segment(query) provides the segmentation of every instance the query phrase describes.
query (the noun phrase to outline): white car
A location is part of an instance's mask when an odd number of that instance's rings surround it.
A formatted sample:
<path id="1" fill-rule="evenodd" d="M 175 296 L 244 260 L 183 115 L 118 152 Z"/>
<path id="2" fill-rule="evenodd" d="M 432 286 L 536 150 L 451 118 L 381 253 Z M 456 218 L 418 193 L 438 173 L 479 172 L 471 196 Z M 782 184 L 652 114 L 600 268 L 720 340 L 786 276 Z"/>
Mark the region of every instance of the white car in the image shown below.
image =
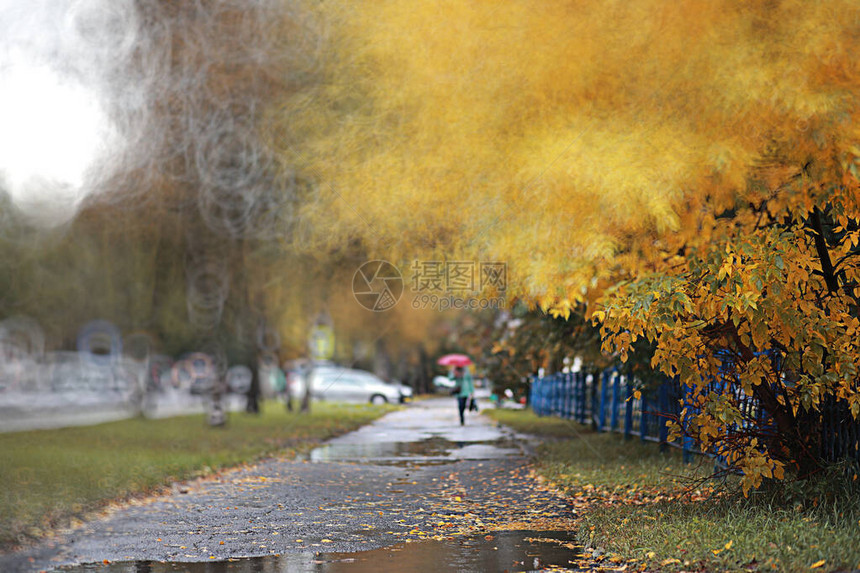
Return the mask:
<path id="1" fill-rule="evenodd" d="M 333 366 L 314 367 L 311 376 L 311 396 L 319 400 L 381 404 L 386 403 L 400 403 L 404 398 L 398 386 L 386 382 L 369 372 Z"/>
<path id="2" fill-rule="evenodd" d="M 404 403 L 412 399 L 414 394 L 413 389 L 409 386 L 400 382 L 395 380 L 391 384 L 399 390 L 400 394 L 400 402 Z"/>

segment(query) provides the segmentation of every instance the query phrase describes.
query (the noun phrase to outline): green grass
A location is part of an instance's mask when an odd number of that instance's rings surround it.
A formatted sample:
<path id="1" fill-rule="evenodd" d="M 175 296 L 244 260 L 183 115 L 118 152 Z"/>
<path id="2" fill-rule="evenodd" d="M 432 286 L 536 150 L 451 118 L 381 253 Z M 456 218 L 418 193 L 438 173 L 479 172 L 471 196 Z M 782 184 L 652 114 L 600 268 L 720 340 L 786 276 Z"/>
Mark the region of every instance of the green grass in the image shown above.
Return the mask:
<path id="1" fill-rule="evenodd" d="M 562 438 L 572 438 L 578 436 L 584 431 L 582 425 L 563 419 L 555 417 L 540 417 L 534 414 L 532 410 L 528 409 L 519 410 L 499 408 L 487 408 L 482 411 L 493 419 L 514 429 L 519 432 L 544 436 Z"/>
<path id="2" fill-rule="evenodd" d="M 536 417 L 531 412 L 487 411 L 488 415 L 517 430 L 555 438 L 539 446 L 538 471 L 582 504 L 579 536 L 583 542 L 619 560 L 635 559 L 628 570 L 644 565 L 670 571 L 836 571 L 851 570 L 860 567 L 860 487 L 842 471 L 835 469 L 816 479 L 803 482 L 773 483 L 745 498 L 738 492 L 737 480 L 700 481 L 714 470 L 704 457 L 696 464 L 684 465 L 676 448 L 660 454 L 657 444 L 626 441 L 618 434 L 599 434 L 571 421 Z M 816 570 L 810 567 L 824 560 Z"/>
<path id="3" fill-rule="evenodd" d="M 0 547 L 13 545 L 42 535 L 49 529 L 65 525 L 73 518 L 99 508 L 110 501 L 152 491 L 173 481 L 208 474 L 218 469 L 256 460 L 271 454 L 288 455 L 308 451 L 322 440 L 354 429 L 396 408 L 391 406 L 347 405 L 315 403 L 310 414 L 294 414 L 273 403 L 258 416 L 232 412 L 227 427 L 210 428 L 201 414 L 156 420 L 134 419 L 93 426 L 0 434 Z"/>

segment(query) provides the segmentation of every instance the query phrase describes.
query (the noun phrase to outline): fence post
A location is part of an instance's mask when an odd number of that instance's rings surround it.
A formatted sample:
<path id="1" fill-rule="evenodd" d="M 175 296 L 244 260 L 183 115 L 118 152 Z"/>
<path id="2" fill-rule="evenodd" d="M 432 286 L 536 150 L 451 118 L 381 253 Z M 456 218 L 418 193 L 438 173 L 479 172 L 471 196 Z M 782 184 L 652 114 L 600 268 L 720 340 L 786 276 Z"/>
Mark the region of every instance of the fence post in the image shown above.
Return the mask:
<path id="1" fill-rule="evenodd" d="M 576 373 L 577 412 L 577 418 L 580 423 L 585 424 L 586 422 L 585 414 L 586 410 L 586 398 L 585 375 L 583 371 L 581 371 Z"/>
<path id="2" fill-rule="evenodd" d="M 682 419 L 678 421 L 682 424 L 682 459 L 683 463 L 687 464 L 692 462 L 692 449 L 694 442 L 692 438 L 687 435 L 687 428 L 686 421 Z M 684 401 L 683 403 L 685 407 L 692 407 L 692 402 L 691 397 L 692 391 L 691 387 L 684 383 Z"/>
<path id="3" fill-rule="evenodd" d="M 551 414 L 551 393 L 551 385 L 549 379 L 545 376 L 540 379 L 541 383 L 541 390 L 540 395 L 542 415 L 547 415 Z"/>
<path id="4" fill-rule="evenodd" d="M 556 415 L 563 418 L 564 412 L 564 391 L 565 379 L 563 373 L 557 373 L 556 376 Z"/>
<path id="5" fill-rule="evenodd" d="M 556 413 L 555 410 L 555 375 L 551 374 L 546 377 L 548 394 L 547 392 L 547 409 L 548 415 L 552 416 Z"/>
<path id="6" fill-rule="evenodd" d="M 598 423 L 598 431 L 604 431 L 606 424 L 606 407 L 608 399 L 609 371 L 608 369 L 602 372 L 600 378 L 600 397 Z"/>
<path id="7" fill-rule="evenodd" d="M 551 415 L 552 401 L 552 387 L 551 380 L 548 376 L 544 376 L 541 380 L 542 384 L 541 401 L 542 399 L 542 409 L 545 415 Z"/>
<path id="8" fill-rule="evenodd" d="M 555 414 L 559 417 L 563 417 L 564 384 L 564 373 L 558 373 L 555 375 L 556 383 L 555 385 L 556 389 L 556 401 Z"/>
<path id="9" fill-rule="evenodd" d="M 645 442 L 647 435 L 647 399 L 644 393 L 643 393 L 640 400 L 640 440 Z"/>
<path id="10" fill-rule="evenodd" d="M 629 378 L 625 378 L 626 393 L 625 410 L 625 420 L 624 435 L 625 439 L 630 439 L 632 434 L 633 422 L 633 388 Z"/>
<path id="11" fill-rule="evenodd" d="M 599 374 L 594 373 L 587 375 L 586 382 L 588 382 L 589 376 L 591 380 L 590 385 L 590 419 L 593 430 L 598 430 L 598 399 L 599 399 L 597 386 L 599 383 Z"/>
<path id="12" fill-rule="evenodd" d="M 658 397 L 659 403 L 659 410 L 657 418 L 658 422 L 658 436 L 661 452 L 665 452 L 668 446 L 668 428 L 666 424 L 669 407 L 669 393 L 668 381 L 664 381 L 660 384 Z"/>
<path id="13" fill-rule="evenodd" d="M 582 417 L 583 423 L 588 423 L 591 418 L 590 412 L 594 412 L 594 404 L 593 387 L 591 390 L 591 394 L 589 394 L 590 389 L 589 386 L 589 374 L 583 371 L 582 376 L 582 385 L 581 389 L 583 401 L 582 402 Z M 593 385 L 593 378 L 592 380 L 592 387 Z"/>
<path id="14" fill-rule="evenodd" d="M 568 419 L 566 418 L 570 418 L 570 373 L 563 373 L 562 400 L 562 417 Z"/>
<path id="15" fill-rule="evenodd" d="M 569 372 L 567 376 L 567 418 L 573 418 L 574 399 L 573 390 L 573 372 Z"/>
<path id="16" fill-rule="evenodd" d="M 543 416 L 545 413 L 545 380 L 540 377 L 534 378 L 535 396 L 536 404 L 538 408 L 539 415 Z"/>
<path id="17" fill-rule="evenodd" d="M 555 405 L 554 414 L 559 417 L 563 417 L 563 407 L 564 385 L 564 373 L 558 373 L 554 375 L 555 379 Z"/>
<path id="18" fill-rule="evenodd" d="M 688 464 L 692 462 L 693 456 L 693 451 L 692 447 L 694 442 L 692 438 L 687 436 L 682 436 L 682 461 L 684 464 Z"/>
<path id="19" fill-rule="evenodd" d="M 611 405 L 610 428 L 613 432 L 618 429 L 618 411 L 620 407 L 620 388 L 619 388 L 621 376 L 616 370 L 612 374 L 613 383 L 612 386 L 612 398 Z"/>

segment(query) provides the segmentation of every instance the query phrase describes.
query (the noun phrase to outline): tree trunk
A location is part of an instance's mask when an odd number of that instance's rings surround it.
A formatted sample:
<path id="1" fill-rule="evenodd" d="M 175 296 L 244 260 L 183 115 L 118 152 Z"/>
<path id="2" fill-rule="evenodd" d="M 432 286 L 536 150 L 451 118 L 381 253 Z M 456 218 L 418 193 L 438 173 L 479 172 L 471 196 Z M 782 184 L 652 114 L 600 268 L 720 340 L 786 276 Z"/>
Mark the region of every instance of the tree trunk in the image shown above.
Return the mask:
<path id="1" fill-rule="evenodd" d="M 312 382 L 313 366 L 311 365 L 303 371 L 305 391 L 301 403 L 300 412 L 310 412 L 311 408 L 311 400 L 312 390 L 311 386 Z"/>
<path id="2" fill-rule="evenodd" d="M 416 385 L 419 393 L 430 393 L 432 390 L 431 385 L 433 366 L 428 354 L 423 344 L 419 344 L 418 349 L 419 354 L 418 379 Z"/>

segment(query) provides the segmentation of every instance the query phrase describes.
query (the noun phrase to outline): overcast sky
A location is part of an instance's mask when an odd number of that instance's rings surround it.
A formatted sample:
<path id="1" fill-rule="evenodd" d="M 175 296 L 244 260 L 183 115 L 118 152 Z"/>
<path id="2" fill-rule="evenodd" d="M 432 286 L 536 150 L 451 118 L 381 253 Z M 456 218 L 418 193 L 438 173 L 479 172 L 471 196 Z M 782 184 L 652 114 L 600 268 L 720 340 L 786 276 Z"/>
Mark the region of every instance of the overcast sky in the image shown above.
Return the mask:
<path id="1" fill-rule="evenodd" d="M 0 0 L 0 126 L 0 184 L 23 212 L 43 224 L 56 224 L 71 219 L 80 201 L 92 187 L 92 165 L 107 149 L 116 148 L 115 133 L 107 117 L 104 96 L 107 84 L 133 47 L 137 30 L 137 20 L 132 1 L 123 0 Z"/>

